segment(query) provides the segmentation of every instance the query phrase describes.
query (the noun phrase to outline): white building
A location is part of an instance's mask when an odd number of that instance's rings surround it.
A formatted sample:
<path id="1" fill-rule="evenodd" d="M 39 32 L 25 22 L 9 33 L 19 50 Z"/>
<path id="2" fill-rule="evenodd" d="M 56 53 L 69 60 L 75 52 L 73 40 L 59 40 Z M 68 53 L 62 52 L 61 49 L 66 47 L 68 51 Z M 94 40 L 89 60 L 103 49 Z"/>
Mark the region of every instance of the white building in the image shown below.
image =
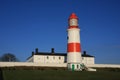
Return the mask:
<path id="1" fill-rule="evenodd" d="M 95 57 L 88 54 L 87 55 L 85 50 L 82 55 L 82 63 L 86 65 L 90 65 L 95 64 Z"/>
<path id="2" fill-rule="evenodd" d="M 52 47 L 51 52 L 38 52 L 38 49 L 34 50 L 36 51 L 31 53 L 33 54 L 27 59 L 27 62 L 41 63 L 47 64 L 48 63 L 52 63 L 59 64 L 68 63 L 66 62 L 67 58 L 67 54 L 65 53 L 55 53 L 54 51 L 54 47 L 53 49 Z M 85 50 L 84 53 L 82 55 L 82 63 L 86 65 L 88 64 L 92 65 L 90 64 L 94 64 L 95 60 L 94 61 L 94 56 L 93 56 L 86 54 Z"/>

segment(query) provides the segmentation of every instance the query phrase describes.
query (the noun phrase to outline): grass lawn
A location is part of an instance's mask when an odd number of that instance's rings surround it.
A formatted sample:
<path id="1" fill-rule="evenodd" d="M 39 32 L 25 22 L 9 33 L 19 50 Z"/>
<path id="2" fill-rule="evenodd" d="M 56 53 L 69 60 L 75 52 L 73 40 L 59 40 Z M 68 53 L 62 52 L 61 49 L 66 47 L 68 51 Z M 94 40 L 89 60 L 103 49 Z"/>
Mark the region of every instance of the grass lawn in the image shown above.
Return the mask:
<path id="1" fill-rule="evenodd" d="M 57 70 L 3 70 L 3 76 L 4 80 L 120 80 L 120 72 L 112 72 L 112 71 L 110 72 L 108 71 L 104 72 L 106 71 L 92 72 L 75 72 L 71 71 Z"/>

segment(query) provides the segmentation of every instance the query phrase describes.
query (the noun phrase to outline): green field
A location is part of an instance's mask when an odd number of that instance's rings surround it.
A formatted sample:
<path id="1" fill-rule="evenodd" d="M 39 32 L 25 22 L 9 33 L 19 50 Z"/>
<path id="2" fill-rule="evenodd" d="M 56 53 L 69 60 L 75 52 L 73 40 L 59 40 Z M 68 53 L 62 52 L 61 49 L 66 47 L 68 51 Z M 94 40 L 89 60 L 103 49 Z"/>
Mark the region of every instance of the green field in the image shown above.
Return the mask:
<path id="1" fill-rule="evenodd" d="M 105 71 L 91 72 L 85 72 L 87 71 L 80 72 L 76 72 L 64 70 L 3 70 L 2 74 L 3 78 L 3 80 L 120 80 L 120 72 Z"/>

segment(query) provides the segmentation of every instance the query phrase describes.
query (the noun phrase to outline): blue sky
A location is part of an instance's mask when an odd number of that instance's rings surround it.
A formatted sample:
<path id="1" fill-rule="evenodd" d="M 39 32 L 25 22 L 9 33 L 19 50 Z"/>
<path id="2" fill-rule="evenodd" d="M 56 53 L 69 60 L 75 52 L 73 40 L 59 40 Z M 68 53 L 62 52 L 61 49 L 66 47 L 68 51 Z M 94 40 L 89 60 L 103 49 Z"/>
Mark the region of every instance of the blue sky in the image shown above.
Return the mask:
<path id="1" fill-rule="evenodd" d="M 39 51 L 43 52 L 47 52 L 51 50 L 51 48 L 55 48 L 55 52 L 66 52 L 67 38 L 68 19 L 69 15 L 74 11 L 79 18 L 79 26 L 81 30 L 80 34 L 81 40 L 82 50 L 86 50 L 88 54 L 94 55 L 96 59 L 96 63 L 120 64 L 120 1 L 118 0 L 13 0 L 4 0 L 0 0 L 0 56 L 4 54 L 5 53 L 12 53 L 16 55 L 21 61 L 25 61 L 27 57 L 28 57 L 32 54 L 31 53 L 35 48 L 39 48 Z"/>

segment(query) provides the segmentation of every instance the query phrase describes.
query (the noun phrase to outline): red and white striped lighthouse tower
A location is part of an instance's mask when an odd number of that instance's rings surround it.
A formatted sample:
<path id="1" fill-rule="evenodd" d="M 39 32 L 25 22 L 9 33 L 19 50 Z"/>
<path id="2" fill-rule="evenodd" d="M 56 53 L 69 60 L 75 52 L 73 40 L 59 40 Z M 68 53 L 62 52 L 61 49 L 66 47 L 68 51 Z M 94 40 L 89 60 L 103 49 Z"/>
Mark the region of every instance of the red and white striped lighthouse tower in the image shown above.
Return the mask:
<path id="1" fill-rule="evenodd" d="M 69 26 L 67 32 L 68 30 L 68 37 L 67 52 L 67 60 L 68 66 L 67 64 L 68 68 L 68 69 L 73 70 L 81 70 L 81 61 L 82 63 L 81 59 L 82 61 L 81 56 L 81 51 L 80 36 L 80 32 L 79 34 L 80 30 L 78 26 L 78 18 L 75 13 L 72 13 L 69 18 L 68 21 Z"/>

